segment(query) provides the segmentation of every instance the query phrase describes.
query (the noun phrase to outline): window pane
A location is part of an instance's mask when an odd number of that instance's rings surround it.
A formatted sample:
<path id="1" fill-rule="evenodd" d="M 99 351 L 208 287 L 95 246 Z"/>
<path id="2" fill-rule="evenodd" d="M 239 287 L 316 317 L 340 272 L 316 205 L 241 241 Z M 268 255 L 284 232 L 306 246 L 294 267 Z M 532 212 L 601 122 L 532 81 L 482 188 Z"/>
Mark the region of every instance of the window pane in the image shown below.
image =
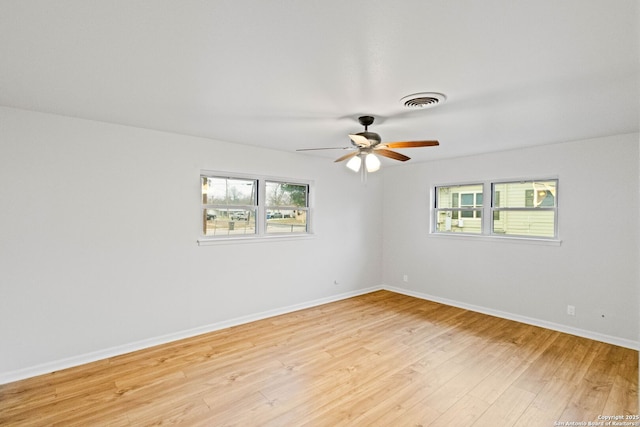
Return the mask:
<path id="1" fill-rule="evenodd" d="M 209 236 L 220 235 L 231 235 L 254 234 L 256 233 L 255 225 L 256 211 L 247 209 L 204 209 L 203 219 L 205 224 L 204 231 L 205 235 Z"/>
<path id="2" fill-rule="evenodd" d="M 307 231 L 307 210 L 287 209 L 267 209 L 266 216 L 266 229 L 267 233 L 303 233 Z"/>
<path id="3" fill-rule="evenodd" d="M 294 207 L 308 207 L 307 201 L 308 186 L 306 185 L 275 182 L 266 181 L 266 204 L 271 207 L 281 206 Z"/>
<path id="4" fill-rule="evenodd" d="M 511 211 L 500 211 L 498 216 L 493 218 L 493 233 L 518 236 L 555 237 L 555 211 L 543 210 L 533 210 Z"/>
<path id="5" fill-rule="evenodd" d="M 266 181 L 266 233 L 270 234 L 275 233 L 303 233 L 308 231 L 307 215 L 308 199 L 308 185 Z"/>
<path id="6" fill-rule="evenodd" d="M 493 188 L 494 196 L 494 207 L 508 208 L 545 207 L 556 207 L 557 181 L 551 180 L 549 181 L 540 181 L 518 182 L 502 183 L 494 184 Z M 496 197 L 496 193 L 500 193 L 500 197 Z"/>
<path id="7" fill-rule="evenodd" d="M 450 186 L 436 187 L 436 221 L 435 228 L 437 232 L 467 233 L 480 234 L 482 231 L 481 209 L 476 209 L 482 207 L 482 200 L 483 184 L 470 184 L 468 185 Z"/>
<path id="8" fill-rule="evenodd" d="M 202 184 L 203 204 L 233 205 L 256 205 L 256 181 L 249 179 L 226 178 L 220 177 L 202 177 Z"/>
<path id="9" fill-rule="evenodd" d="M 483 184 L 472 184 L 470 185 L 436 187 L 436 208 L 453 208 L 458 207 L 458 203 L 460 200 L 460 206 L 473 206 L 474 194 L 478 193 L 482 195 L 483 189 Z M 472 199 L 469 202 L 464 202 L 470 198 Z"/>

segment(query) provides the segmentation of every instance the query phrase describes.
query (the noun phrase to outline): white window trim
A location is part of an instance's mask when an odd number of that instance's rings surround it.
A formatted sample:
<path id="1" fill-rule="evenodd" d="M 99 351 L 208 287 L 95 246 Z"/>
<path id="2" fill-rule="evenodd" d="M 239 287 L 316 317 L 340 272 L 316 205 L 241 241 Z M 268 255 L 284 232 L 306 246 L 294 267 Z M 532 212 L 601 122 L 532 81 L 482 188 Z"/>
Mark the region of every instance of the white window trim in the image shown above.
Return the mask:
<path id="1" fill-rule="evenodd" d="M 547 246 L 560 246 L 563 241 L 559 239 L 511 236 L 488 235 L 482 234 L 460 233 L 449 233 L 439 232 L 435 233 L 433 232 L 429 234 L 429 238 L 437 238 L 466 240 L 480 242 L 492 242 L 524 244 L 529 244 Z"/>
<path id="2" fill-rule="evenodd" d="M 207 236 L 201 235 L 197 240 L 198 246 L 204 246 L 224 244 L 240 244 L 264 242 L 303 240 L 316 238 L 313 227 L 313 210 L 315 193 L 313 180 L 274 176 L 231 172 L 215 170 L 200 170 L 200 176 L 211 176 L 242 179 L 258 180 L 258 200 L 256 222 L 256 234 L 246 235 Z M 307 213 L 307 231 L 295 233 L 266 233 L 266 187 L 265 185 L 267 181 L 294 184 L 302 184 L 308 186 Z M 198 211 L 198 219 L 202 220 L 202 208 L 201 183 L 197 189 L 199 196 Z M 200 234 L 202 230 L 200 226 Z"/>
<path id="3" fill-rule="evenodd" d="M 284 234 L 262 235 L 258 235 L 247 237 L 243 235 L 238 237 L 232 236 L 217 237 L 213 238 L 209 237 L 202 237 L 197 240 L 198 246 L 207 246 L 231 244 L 263 243 L 268 242 L 287 241 L 304 240 L 308 240 L 317 238 L 316 234 L 304 233 L 297 234 Z"/>
<path id="4" fill-rule="evenodd" d="M 461 182 L 431 185 L 430 190 L 430 202 L 429 237 L 442 238 L 452 238 L 462 240 L 528 244 L 554 246 L 560 246 L 562 242 L 560 238 L 558 222 L 560 204 L 556 198 L 555 216 L 554 233 L 556 237 L 549 238 L 534 236 L 515 236 L 494 234 L 492 229 L 493 207 L 493 184 L 507 183 L 514 182 L 545 181 L 556 180 L 558 188 L 560 180 L 558 176 L 552 176 L 543 178 L 533 178 L 529 177 L 505 179 L 479 180 L 472 180 Z M 478 185 L 483 184 L 482 234 L 442 232 L 437 231 L 436 187 L 446 187 L 470 185 Z M 484 203 L 489 200 L 489 204 Z"/>

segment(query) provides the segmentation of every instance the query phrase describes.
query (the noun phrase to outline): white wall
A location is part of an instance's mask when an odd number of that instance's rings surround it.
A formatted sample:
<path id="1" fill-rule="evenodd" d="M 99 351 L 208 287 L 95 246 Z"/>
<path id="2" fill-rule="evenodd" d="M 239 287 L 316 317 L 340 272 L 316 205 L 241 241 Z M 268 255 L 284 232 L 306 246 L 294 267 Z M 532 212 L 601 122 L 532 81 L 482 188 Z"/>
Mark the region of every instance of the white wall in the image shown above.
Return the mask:
<path id="1" fill-rule="evenodd" d="M 384 283 L 405 292 L 511 317 L 637 347 L 639 339 L 639 242 L 638 133 L 533 148 L 388 168 L 384 177 Z M 440 237 L 429 235 L 430 191 L 434 185 L 520 178 L 544 178 L 559 177 L 559 222 L 560 246 L 537 245 L 486 239 Z M 576 306 L 576 317 L 566 315 L 567 304 Z M 406 283 L 402 280 L 405 273 L 410 280 Z"/>
<path id="2" fill-rule="evenodd" d="M 638 342 L 639 221 L 638 134 L 628 135 L 390 168 L 370 176 L 367 186 L 342 166 L 323 159 L 198 138 L 0 107 L 0 383 L 88 360 L 232 321 L 361 292 L 384 283 L 405 292 L 584 331 L 634 344 Z M 447 239 L 429 236 L 429 191 L 434 184 L 556 175 L 560 180 L 560 246 L 542 246 L 489 241 Z M 315 238 L 306 240 L 200 246 L 199 175 L 201 168 L 315 180 Z M 576 305 L 577 316 L 566 316 L 566 304 Z"/>
<path id="3" fill-rule="evenodd" d="M 0 109 L 0 379 L 7 381 L 105 354 L 124 349 L 132 343 L 154 343 L 154 339 L 265 312 L 358 292 L 381 283 L 381 235 L 367 231 L 381 229 L 381 176 L 371 176 L 368 186 L 361 185 L 359 177 L 329 160 L 192 137 L 5 108 Z M 313 220 L 317 237 L 305 240 L 199 246 L 195 243 L 201 232 L 199 173 L 201 169 L 218 170 L 315 180 Z"/>

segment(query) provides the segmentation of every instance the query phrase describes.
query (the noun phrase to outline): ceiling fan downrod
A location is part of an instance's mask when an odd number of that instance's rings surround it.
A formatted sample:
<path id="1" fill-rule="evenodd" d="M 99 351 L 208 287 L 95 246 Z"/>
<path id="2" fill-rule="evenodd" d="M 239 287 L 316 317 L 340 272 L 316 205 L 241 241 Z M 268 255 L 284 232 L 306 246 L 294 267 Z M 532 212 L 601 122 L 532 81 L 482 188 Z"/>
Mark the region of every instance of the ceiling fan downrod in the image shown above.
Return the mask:
<path id="1" fill-rule="evenodd" d="M 368 130 L 368 126 L 372 124 L 374 121 L 374 117 L 372 116 L 362 116 L 358 118 L 359 123 L 364 126 L 366 133 Z"/>

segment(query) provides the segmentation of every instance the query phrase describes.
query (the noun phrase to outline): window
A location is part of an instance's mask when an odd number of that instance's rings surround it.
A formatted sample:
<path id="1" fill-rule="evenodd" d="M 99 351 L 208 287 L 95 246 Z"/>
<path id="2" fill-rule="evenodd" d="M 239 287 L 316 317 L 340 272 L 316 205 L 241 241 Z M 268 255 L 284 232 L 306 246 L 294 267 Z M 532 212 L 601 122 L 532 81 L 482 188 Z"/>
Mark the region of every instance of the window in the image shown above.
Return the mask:
<path id="1" fill-rule="evenodd" d="M 294 184 L 282 182 L 266 181 L 266 233 L 270 234 L 277 233 L 284 233 L 307 232 L 308 195 L 309 191 L 308 185 L 300 184 Z"/>
<path id="2" fill-rule="evenodd" d="M 303 234 L 309 232 L 309 183 L 294 183 L 287 180 L 269 180 L 263 177 L 227 176 L 213 172 L 201 174 L 202 214 L 202 228 L 204 237 L 257 237 L 269 234 Z"/>
<path id="3" fill-rule="evenodd" d="M 557 216 L 558 212 L 557 197 L 558 180 L 554 179 L 506 182 L 493 182 L 435 187 L 435 198 L 433 232 L 445 234 L 452 233 L 550 239 L 558 239 Z M 492 201 L 487 205 L 483 204 L 484 199 Z M 490 219 L 485 223 L 482 218 Z"/>
<path id="4" fill-rule="evenodd" d="M 257 180 L 225 177 L 207 176 L 202 176 L 203 230 L 205 236 L 235 235 L 242 234 L 256 234 L 256 218 L 258 209 L 257 202 Z"/>
<path id="5" fill-rule="evenodd" d="M 478 234 L 482 232 L 483 225 L 482 220 L 483 198 L 483 184 L 468 184 L 470 185 L 448 186 L 436 187 L 435 209 L 436 215 L 436 232 L 454 232 Z"/>
<path id="6" fill-rule="evenodd" d="M 553 238 L 557 237 L 557 180 L 506 182 L 492 184 L 493 201 L 492 205 L 493 217 L 491 228 L 492 234 L 498 234 L 516 236 Z"/>

